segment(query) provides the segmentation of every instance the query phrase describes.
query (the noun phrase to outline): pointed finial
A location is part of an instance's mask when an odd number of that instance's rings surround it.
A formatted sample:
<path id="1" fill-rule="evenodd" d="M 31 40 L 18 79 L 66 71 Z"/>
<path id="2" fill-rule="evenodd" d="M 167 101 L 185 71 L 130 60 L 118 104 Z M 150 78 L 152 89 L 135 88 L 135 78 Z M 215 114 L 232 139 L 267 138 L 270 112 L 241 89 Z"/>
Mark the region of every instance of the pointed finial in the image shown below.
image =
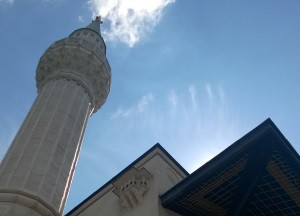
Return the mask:
<path id="1" fill-rule="evenodd" d="M 100 15 L 98 15 L 86 28 L 89 29 L 90 29 L 100 34 L 100 24 L 101 24 L 103 23 Z"/>
<path id="2" fill-rule="evenodd" d="M 100 15 L 97 15 L 95 21 L 99 21 L 101 25 L 103 23 L 102 18 Z"/>

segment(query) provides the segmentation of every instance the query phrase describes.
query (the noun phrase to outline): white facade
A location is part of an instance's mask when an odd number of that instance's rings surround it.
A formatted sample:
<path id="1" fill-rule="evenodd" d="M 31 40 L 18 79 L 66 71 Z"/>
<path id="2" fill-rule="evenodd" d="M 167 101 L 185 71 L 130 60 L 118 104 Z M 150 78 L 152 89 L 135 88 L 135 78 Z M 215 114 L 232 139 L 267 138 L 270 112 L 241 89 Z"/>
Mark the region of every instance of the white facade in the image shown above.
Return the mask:
<path id="1" fill-rule="evenodd" d="M 180 167 L 174 161 L 170 156 L 166 155 L 160 146 L 156 145 L 151 151 L 147 153 L 127 168 L 101 188 L 91 197 L 87 199 L 68 214 L 66 216 L 94 216 L 98 215 L 109 216 L 176 216 L 179 215 L 162 207 L 160 203 L 160 196 L 186 177 L 187 173 Z"/>

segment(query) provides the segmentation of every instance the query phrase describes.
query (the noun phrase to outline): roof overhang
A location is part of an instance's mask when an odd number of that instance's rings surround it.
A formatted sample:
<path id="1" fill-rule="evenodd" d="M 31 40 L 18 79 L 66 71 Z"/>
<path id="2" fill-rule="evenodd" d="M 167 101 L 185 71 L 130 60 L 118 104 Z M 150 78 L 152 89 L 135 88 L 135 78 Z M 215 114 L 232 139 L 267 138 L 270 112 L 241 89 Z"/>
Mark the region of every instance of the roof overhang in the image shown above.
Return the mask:
<path id="1" fill-rule="evenodd" d="M 300 214 L 300 157 L 288 141 L 282 134 L 271 120 L 267 120 L 212 159 L 174 187 L 161 196 L 161 201 L 163 206 L 173 211 L 182 215 L 203 215 L 207 216 L 214 215 L 243 215 L 247 212 L 250 215 L 260 215 L 256 211 L 262 211 L 268 213 L 275 210 L 283 215 L 292 212 L 297 212 L 294 215 Z M 279 194 L 275 195 L 271 188 L 271 183 Z M 274 199 L 281 199 L 281 202 Z M 260 188 L 265 186 L 265 190 Z M 273 203 L 265 204 L 272 201 Z"/>

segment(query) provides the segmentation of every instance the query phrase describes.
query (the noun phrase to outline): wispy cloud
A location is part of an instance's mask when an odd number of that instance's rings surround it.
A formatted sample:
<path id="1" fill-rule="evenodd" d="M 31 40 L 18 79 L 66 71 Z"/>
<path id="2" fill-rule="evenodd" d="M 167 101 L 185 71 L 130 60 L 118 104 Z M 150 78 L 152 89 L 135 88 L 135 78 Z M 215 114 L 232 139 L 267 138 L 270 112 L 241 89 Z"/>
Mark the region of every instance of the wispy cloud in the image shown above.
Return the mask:
<path id="1" fill-rule="evenodd" d="M 191 85 L 188 87 L 188 89 L 190 96 L 193 107 L 194 108 L 198 107 L 197 106 L 197 100 L 196 102 L 197 98 L 197 88 L 196 90 L 195 86 Z"/>
<path id="2" fill-rule="evenodd" d="M 154 98 L 151 92 L 147 94 L 143 95 L 139 101 L 135 104 L 128 108 L 124 108 L 120 107 L 113 113 L 111 114 L 111 118 L 113 119 L 121 117 L 124 118 L 128 117 L 134 114 L 137 114 L 145 112 L 150 104 L 154 102 Z"/>
<path id="3" fill-rule="evenodd" d="M 0 0 L 0 3 L 13 4 L 15 1 L 16 0 Z"/>
<path id="4" fill-rule="evenodd" d="M 141 112 L 143 112 L 147 107 L 150 103 L 154 101 L 154 97 L 153 97 L 152 93 L 150 93 L 148 94 L 143 96 L 139 102 L 138 103 L 137 108 L 138 106 L 138 111 Z"/>
<path id="5" fill-rule="evenodd" d="M 205 86 L 207 94 L 210 100 L 212 100 L 213 95 L 212 90 L 210 84 L 206 84 L 206 88 Z"/>
<path id="6" fill-rule="evenodd" d="M 176 94 L 174 90 L 171 90 L 168 97 L 169 102 L 171 103 L 172 107 L 176 107 L 178 103 L 179 99 L 178 95 Z"/>
<path id="7" fill-rule="evenodd" d="M 99 14 L 104 17 L 109 23 L 109 28 L 104 30 L 102 33 L 107 40 L 114 41 L 119 41 L 127 44 L 131 47 L 133 46 L 142 38 L 148 33 L 159 23 L 162 13 L 163 9 L 168 5 L 175 2 L 175 0 L 89 0 L 89 3 L 94 14 Z"/>
<path id="8" fill-rule="evenodd" d="M 5 3 L 6 4 L 13 5 L 15 2 L 15 0 L 0 0 L 0 3 Z M 39 0 L 43 2 L 48 2 L 52 0 L 50 0 Z"/>
<path id="9" fill-rule="evenodd" d="M 82 16 L 78 16 L 78 20 L 81 24 L 82 23 L 84 22 L 84 18 Z"/>
<path id="10" fill-rule="evenodd" d="M 209 83 L 203 86 L 190 85 L 183 89 L 173 89 L 168 91 L 166 95 L 153 95 L 153 93 L 146 94 L 134 104 L 126 109 L 120 107 L 111 115 L 112 125 L 115 120 L 117 127 L 114 127 L 118 136 L 122 137 L 134 134 L 134 142 L 138 143 L 142 146 L 161 142 L 181 162 L 191 171 L 194 170 L 221 151 L 238 138 L 239 131 L 237 114 L 230 104 L 224 88 L 221 84 L 213 85 Z M 115 143 L 122 141 L 117 141 L 118 137 L 115 137 Z"/>

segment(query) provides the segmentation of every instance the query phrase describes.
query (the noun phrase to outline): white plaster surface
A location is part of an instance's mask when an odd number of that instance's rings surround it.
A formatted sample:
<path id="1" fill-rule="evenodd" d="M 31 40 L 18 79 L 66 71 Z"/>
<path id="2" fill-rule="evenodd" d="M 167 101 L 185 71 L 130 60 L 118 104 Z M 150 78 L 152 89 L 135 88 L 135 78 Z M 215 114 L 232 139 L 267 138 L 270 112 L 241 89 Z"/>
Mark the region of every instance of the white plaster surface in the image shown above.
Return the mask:
<path id="1" fill-rule="evenodd" d="M 161 195 L 186 177 L 184 173 L 179 170 L 174 163 L 170 162 L 169 158 L 158 149 L 156 149 L 144 157 L 138 164 L 134 165 L 134 168 L 138 170 L 144 169 L 148 171 L 152 176 L 148 182 L 149 190 L 143 195 L 142 200 L 137 206 L 135 206 L 129 210 L 121 204 L 121 201 L 118 195 L 114 192 L 118 186 L 113 183 L 109 185 L 101 191 L 93 198 L 87 201 L 71 214 L 71 216 L 97 216 L 95 215 L 104 216 L 177 216 L 179 215 L 164 208 L 161 206 L 159 196 Z M 125 177 L 132 178 L 128 173 L 132 171 L 128 171 L 119 177 L 116 181 L 117 182 Z"/>

